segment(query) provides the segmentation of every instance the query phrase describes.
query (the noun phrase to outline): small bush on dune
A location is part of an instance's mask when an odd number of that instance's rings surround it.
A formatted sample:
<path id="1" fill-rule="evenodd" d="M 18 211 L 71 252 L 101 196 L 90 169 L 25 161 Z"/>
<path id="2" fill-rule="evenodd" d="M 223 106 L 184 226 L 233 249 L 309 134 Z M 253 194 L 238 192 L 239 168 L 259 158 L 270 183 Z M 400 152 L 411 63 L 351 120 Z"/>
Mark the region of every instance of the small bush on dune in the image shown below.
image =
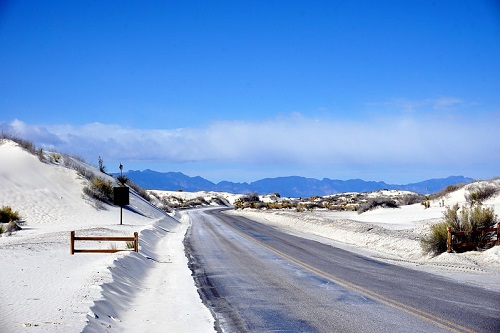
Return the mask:
<path id="1" fill-rule="evenodd" d="M 496 186 L 491 184 L 487 184 L 481 185 L 476 184 L 476 185 L 470 187 L 468 191 L 465 195 L 466 201 L 472 205 L 476 203 L 481 203 L 484 201 L 489 199 L 499 193 L 500 189 Z"/>
<path id="2" fill-rule="evenodd" d="M 64 163 L 66 167 L 74 170 L 83 177 L 88 180 L 93 180 L 91 179 L 95 177 L 95 173 L 84 165 L 85 162 L 83 161 L 78 160 L 78 157 L 70 157 L 69 155 L 65 155 L 64 158 Z"/>
<path id="3" fill-rule="evenodd" d="M 94 177 L 88 186 L 84 187 L 83 191 L 90 197 L 106 203 L 113 203 L 113 189 L 111 181 L 106 181 L 103 179 L 98 177 Z"/>
<path id="4" fill-rule="evenodd" d="M 386 197 L 378 197 L 374 198 L 370 198 L 366 203 L 360 205 L 358 209 L 358 214 L 360 214 L 369 210 L 371 210 L 378 207 L 389 208 L 397 208 L 399 207 L 397 203 L 393 199 Z"/>
<path id="5" fill-rule="evenodd" d="M 425 198 L 425 196 L 420 194 L 406 194 L 403 196 L 399 199 L 401 205 L 410 205 L 422 202 Z"/>
<path id="6" fill-rule="evenodd" d="M 9 206 L 3 206 L 0 210 L 0 234 L 6 233 L 10 235 L 12 232 L 16 231 L 21 230 L 21 227 L 17 224 L 20 223 L 21 218 L 19 212 L 17 211 L 11 210 L 13 209 Z M 3 224 L 8 224 L 5 228 Z"/>
<path id="7" fill-rule="evenodd" d="M 14 211 L 10 206 L 3 206 L 0 210 L 0 223 L 8 223 L 12 221 L 16 222 L 20 220 L 20 215 L 18 211 Z"/>
<path id="8" fill-rule="evenodd" d="M 36 155 L 37 153 L 36 148 L 33 142 L 29 140 L 23 139 L 19 137 L 12 134 L 8 133 L 2 131 L 0 134 L 0 139 L 5 139 L 10 140 L 15 142 L 32 154 Z"/>
<path id="9" fill-rule="evenodd" d="M 136 184 L 130 180 L 125 176 L 123 176 L 122 180 L 125 180 L 124 178 L 126 178 L 126 181 L 122 184 L 126 184 L 136 192 L 141 197 L 147 201 L 150 202 L 152 201 L 151 197 L 147 191 Z"/>
<path id="10" fill-rule="evenodd" d="M 442 198 L 466 186 L 466 184 L 459 183 L 461 184 L 451 185 L 447 186 L 447 187 L 440 191 L 435 193 L 431 194 L 430 199 L 434 199 L 433 200 L 437 199 Z"/>
<path id="11" fill-rule="evenodd" d="M 260 206 L 261 201 L 257 193 L 253 192 L 242 196 L 235 201 L 234 205 L 236 209 L 253 208 L 258 205 Z"/>

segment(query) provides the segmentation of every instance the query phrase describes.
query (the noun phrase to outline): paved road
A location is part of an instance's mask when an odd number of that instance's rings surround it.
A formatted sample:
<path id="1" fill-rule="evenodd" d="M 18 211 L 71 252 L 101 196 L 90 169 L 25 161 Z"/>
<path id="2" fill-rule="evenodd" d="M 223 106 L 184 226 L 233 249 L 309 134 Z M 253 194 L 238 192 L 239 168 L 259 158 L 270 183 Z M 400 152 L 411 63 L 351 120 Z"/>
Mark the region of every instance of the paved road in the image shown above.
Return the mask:
<path id="1" fill-rule="evenodd" d="M 206 302 L 215 314 L 221 331 L 228 332 L 489 332 L 500 332 L 500 293 L 456 283 L 444 278 L 380 262 L 327 245 L 287 234 L 242 217 L 225 215 L 218 210 L 195 210 L 189 212 L 193 222 L 185 241 L 195 277 Z"/>

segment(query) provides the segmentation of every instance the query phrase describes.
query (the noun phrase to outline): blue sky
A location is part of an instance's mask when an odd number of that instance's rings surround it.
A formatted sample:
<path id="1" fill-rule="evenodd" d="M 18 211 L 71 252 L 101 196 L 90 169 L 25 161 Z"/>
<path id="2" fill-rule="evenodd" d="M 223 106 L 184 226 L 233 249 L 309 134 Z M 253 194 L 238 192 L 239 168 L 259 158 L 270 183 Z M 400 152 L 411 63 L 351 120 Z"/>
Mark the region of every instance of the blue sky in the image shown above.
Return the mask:
<path id="1" fill-rule="evenodd" d="M 261 178 L 294 175 L 317 178 L 381 180 L 391 183 L 407 183 L 432 178 L 460 175 L 483 179 L 500 176 L 500 6 L 499 1 L 266 1 L 0 1 L 0 129 L 33 140 L 37 145 L 82 157 L 94 165 L 101 155 L 109 171 L 118 171 L 119 162 L 128 170 L 180 171 L 192 176 L 199 175 L 213 181 L 253 181 Z"/>

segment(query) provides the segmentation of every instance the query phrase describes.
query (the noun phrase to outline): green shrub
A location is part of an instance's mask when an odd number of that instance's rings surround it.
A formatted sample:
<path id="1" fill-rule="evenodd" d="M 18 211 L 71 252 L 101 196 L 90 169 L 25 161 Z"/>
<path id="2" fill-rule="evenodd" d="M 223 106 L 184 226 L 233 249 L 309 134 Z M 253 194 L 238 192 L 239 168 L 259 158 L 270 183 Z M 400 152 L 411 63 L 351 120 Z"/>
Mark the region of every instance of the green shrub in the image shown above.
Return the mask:
<path id="1" fill-rule="evenodd" d="M 20 215 L 18 211 L 13 211 L 11 207 L 9 206 L 3 206 L 0 210 L 0 223 L 8 223 L 12 221 L 19 221 L 20 219 Z"/>
<path id="2" fill-rule="evenodd" d="M 456 203 L 453 207 L 448 207 L 443 213 L 443 221 L 431 226 L 431 231 L 429 235 L 425 236 L 421 239 L 421 246 L 424 252 L 436 255 L 446 251 L 447 247 L 447 228 L 450 227 L 454 231 L 469 231 L 494 227 L 497 222 L 497 217 L 492 208 L 486 208 L 476 204 L 470 208 L 466 206 L 461 207 Z M 491 240 L 493 233 L 475 233 L 461 236 L 453 242 L 468 243 L 481 242 Z M 464 251 L 480 248 L 480 246 L 460 248 Z"/>
<path id="3" fill-rule="evenodd" d="M 425 198 L 425 196 L 420 194 L 406 194 L 400 198 L 399 201 L 401 205 L 410 205 L 422 202 Z"/>
<path id="4" fill-rule="evenodd" d="M 84 193 L 93 198 L 106 203 L 113 203 L 113 187 L 111 181 L 105 181 L 104 179 L 97 177 L 91 178 L 90 184 L 83 189 Z"/>
<path id="5" fill-rule="evenodd" d="M 263 206 L 257 193 L 253 192 L 242 196 L 236 200 L 235 201 L 234 206 L 236 209 L 253 208 L 262 208 Z"/>
<path id="6" fill-rule="evenodd" d="M 465 195 L 466 201 L 472 205 L 476 203 L 480 204 L 484 201 L 496 195 L 500 190 L 497 186 L 491 184 L 487 184 L 479 185 L 475 185 L 470 187 L 468 192 Z"/>
<path id="7" fill-rule="evenodd" d="M 399 207 L 397 203 L 392 199 L 388 197 L 378 197 L 374 198 L 370 198 L 366 203 L 361 204 L 358 208 L 358 214 L 360 214 L 369 210 L 371 210 L 378 207 L 389 208 L 397 208 Z"/>
<path id="8" fill-rule="evenodd" d="M 129 180 L 130 179 L 126 176 L 122 175 L 118 176 L 115 178 L 121 183 L 119 184 L 126 185 Z"/>
<path id="9" fill-rule="evenodd" d="M 468 210 L 463 206 L 462 213 L 462 223 L 466 224 L 465 230 L 474 230 L 486 228 L 491 228 L 495 226 L 496 222 L 496 216 L 493 208 L 483 207 L 479 205 L 475 205 Z"/>
<path id="10" fill-rule="evenodd" d="M 448 226 L 449 226 L 447 222 L 441 222 L 431 225 L 430 229 L 430 234 L 422 238 L 420 242 L 424 253 L 435 255 L 445 252 L 447 248 L 447 230 Z"/>
<path id="11" fill-rule="evenodd" d="M 128 179 L 126 181 L 125 183 L 138 194 L 144 199 L 149 202 L 151 202 L 151 197 L 147 191 L 139 186 L 133 182 L 125 176 L 122 176 Z"/>

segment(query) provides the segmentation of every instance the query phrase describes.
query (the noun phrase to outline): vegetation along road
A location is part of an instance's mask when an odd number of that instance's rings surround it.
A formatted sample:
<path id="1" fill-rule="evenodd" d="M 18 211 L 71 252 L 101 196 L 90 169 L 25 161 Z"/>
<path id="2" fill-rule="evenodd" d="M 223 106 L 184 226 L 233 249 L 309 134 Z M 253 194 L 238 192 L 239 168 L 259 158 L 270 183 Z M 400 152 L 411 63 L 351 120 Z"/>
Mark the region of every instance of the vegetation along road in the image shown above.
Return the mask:
<path id="1" fill-rule="evenodd" d="M 185 240 L 195 278 L 206 303 L 215 314 L 219 330 L 223 332 L 459 332 L 498 332 L 500 328 L 500 293 L 455 282 L 438 276 L 384 263 L 314 241 L 290 235 L 242 217 L 225 215 L 220 209 L 189 211 L 192 223 Z"/>

